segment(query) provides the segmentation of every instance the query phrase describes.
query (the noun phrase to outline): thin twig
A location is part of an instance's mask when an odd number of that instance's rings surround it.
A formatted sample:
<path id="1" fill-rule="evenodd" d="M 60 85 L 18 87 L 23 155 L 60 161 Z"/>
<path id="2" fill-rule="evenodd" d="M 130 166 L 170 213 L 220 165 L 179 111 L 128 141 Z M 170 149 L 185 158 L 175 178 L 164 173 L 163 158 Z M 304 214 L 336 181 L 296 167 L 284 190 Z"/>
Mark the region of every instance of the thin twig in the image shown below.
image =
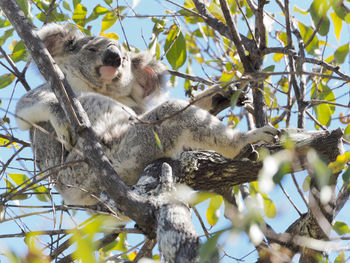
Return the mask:
<path id="1" fill-rule="evenodd" d="M 7 54 L 1 46 L 0 47 L 0 51 L 13 70 L 14 73 L 19 80 L 22 84 L 26 91 L 30 91 L 31 89 L 24 77 L 24 73 L 23 75 L 17 68 L 15 64 L 12 60 Z"/>
<path id="2" fill-rule="evenodd" d="M 308 207 L 308 202 L 305 197 L 296 179 L 294 172 L 291 172 L 291 176 L 294 183 L 297 189 L 297 190 L 301 197 L 307 207 Z"/>
<path id="3" fill-rule="evenodd" d="M 296 205 L 290 197 L 289 195 L 284 188 L 280 182 L 279 185 L 286 197 L 298 213 L 300 217 L 301 216 L 302 216 L 303 213 L 301 211 Z"/>
<path id="4" fill-rule="evenodd" d="M 195 206 L 190 205 L 190 206 L 193 210 L 195 214 L 198 219 L 203 230 L 206 237 L 209 238 L 210 236 L 209 232 L 208 232 L 202 219 L 198 211 L 195 207 Z"/>

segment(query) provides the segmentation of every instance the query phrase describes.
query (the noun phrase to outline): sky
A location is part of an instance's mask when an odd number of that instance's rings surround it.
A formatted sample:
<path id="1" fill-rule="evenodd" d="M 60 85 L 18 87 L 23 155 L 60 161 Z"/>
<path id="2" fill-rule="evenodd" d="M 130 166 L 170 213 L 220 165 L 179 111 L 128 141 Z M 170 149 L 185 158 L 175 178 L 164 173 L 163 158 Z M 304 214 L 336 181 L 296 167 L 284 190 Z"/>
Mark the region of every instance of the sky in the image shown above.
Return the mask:
<path id="1" fill-rule="evenodd" d="M 128 41 L 132 45 L 142 49 L 146 48 L 145 42 L 148 43 L 152 33 L 153 24 L 150 18 L 129 18 L 124 20 L 123 24 Z M 279 213 L 276 218 L 267 220 L 267 223 L 272 224 L 277 232 L 283 232 L 287 226 L 288 226 L 298 218 L 298 214 L 290 205 L 287 200 L 281 193 L 281 191 L 277 186 L 269 195 L 276 205 Z M 222 239 L 228 239 L 225 250 L 230 256 L 239 258 L 255 249 L 249 244 L 247 236 L 243 234 L 235 236 L 223 236 Z M 141 0 L 134 10 L 139 14 L 143 14 L 162 15 L 164 8 L 176 10 L 179 9 L 166 1 L 146 0 Z M 12 95 L 12 88 L 7 88 L 0 90 L 0 97 L 2 101 L 1 109 L 8 109 L 9 112 L 14 112 L 16 101 L 23 95 L 24 91 L 23 87 L 19 84 Z M 39 216 L 35 216 L 28 219 L 23 219 L 28 226 L 33 230 L 40 229 L 48 229 L 52 228 L 54 223 L 46 217 Z M 18 252 L 23 253 L 24 244 L 22 239 L 14 239 L 0 240 L 0 248 L 6 246 Z M 27 74 L 28 81 L 33 88 L 44 82 L 43 79 L 35 68 L 32 66 Z M 2 223 L 0 226 L 0 234 L 21 232 L 20 227 L 12 223 Z M 170 98 L 184 98 L 183 81 L 179 80 L 176 87 L 170 89 Z M 293 185 L 290 178 L 286 176 L 283 181 L 282 184 L 288 188 L 288 193 L 292 196 L 300 196 L 294 187 L 287 187 Z M 228 221 L 221 216 L 217 225 L 209 231 L 215 231 L 223 229 L 230 225 Z M 346 222 L 350 222 L 349 205 L 339 215 L 337 220 Z M 297 3 L 298 7 L 305 10 L 309 7 L 311 1 L 300 1 L 292 0 L 290 10 Z M 108 32 L 116 32 L 120 37 L 120 41 L 124 40 L 120 25 L 117 22 Z M 9 155 L 13 153 L 13 149 L 10 149 L 6 152 L 1 149 L 0 158 L 2 161 L 7 160 Z M 280 12 L 273 0 L 267 7 L 271 13 Z M 343 28 L 343 33 L 340 42 L 349 41 L 348 37 L 349 28 Z M 205 211 L 208 205 L 208 201 L 199 206 L 199 210 L 203 216 L 205 222 Z M 295 203 L 304 211 L 307 210 L 300 197 Z M 94 6 L 97 2 L 85 0 L 81 2 L 88 7 Z M 16 136 L 29 140 L 27 132 L 18 133 L 16 130 Z M 78 212 L 76 216 L 78 222 L 87 217 L 84 213 Z M 31 156 L 31 150 L 27 149 L 19 156 L 24 157 Z M 256 256 L 255 252 L 252 255 L 245 258 L 246 262 L 251 262 Z M 94 24 L 92 31 L 95 35 L 99 33 L 100 28 Z M 198 221 L 194 215 L 194 222 L 201 235 L 203 234 L 199 226 Z M 331 32 L 329 42 L 338 44 L 334 36 Z M 66 227 L 74 226 L 73 220 L 67 219 Z M 10 115 L 11 123 L 11 127 L 16 127 L 14 120 Z M 246 30 L 243 24 L 238 26 L 241 32 Z M 4 48 L 8 51 L 8 45 L 11 40 L 5 43 Z M 130 235 L 130 241 L 139 238 Z M 303 19 L 300 14 L 295 13 L 298 19 Z M 297 176 L 297 178 L 301 178 L 299 183 L 302 184 L 303 176 Z M 345 72 L 350 72 L 348 62 Z M 6 262 L 4 258 L 0 256 L 0 262 Z M 226 258 L 221 262 L 233 262 Z M 20 165 L 27 166 L 27 162 L 21 162 Z M 193 72 L 200 72 L 200 69 L 195 68 Z M 0 66 L 0 76 L 4 69 Z M 36 201 L 36 204 L 44 205 L 44 203 Z M 313 125 L 306 128 L 313 130 Z M 12 101 L 9 106 L 8 103 L 12 96 Z M 125 1 L 119 1 L 122 6 Z M 33 197 L 28 201 L 33 203 Z M 348 98 L 343 98 L 346 103 Z M 132 6 L 132 0 L 128 3 Z M 0 36 L 4 33 L 0 30 Z M 4 186 L 0 181 L 0 187 Z M 23 203 L 28 205 L 29 203 L 25 201 Z M 59 205 L 59 198 L 57 197 L 57 201 Z M 181 67 L 179 71 L 185 69 Z M 222 208 L 219 212 L 223 213 Z M 183 1 L 177 1 L 179 4 Z"/>

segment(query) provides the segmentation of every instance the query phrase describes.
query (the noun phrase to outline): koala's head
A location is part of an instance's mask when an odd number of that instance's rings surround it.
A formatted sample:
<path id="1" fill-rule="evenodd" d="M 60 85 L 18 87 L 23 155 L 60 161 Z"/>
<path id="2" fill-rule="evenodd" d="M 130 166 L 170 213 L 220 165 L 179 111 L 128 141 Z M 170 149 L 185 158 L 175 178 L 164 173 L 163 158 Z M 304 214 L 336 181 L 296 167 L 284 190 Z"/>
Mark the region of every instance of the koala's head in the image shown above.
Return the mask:
<path id="1" fill-rule="evenodd" d="M 42 28 L 38 33 L 43 42 L 58 65 L 65 74 L 72 88 L 77 91 L 87 91 L 99 93 L 115 99 L 139 112 L 142 112 L 147 103 L 149 97 L 159 94 L 163 84 L 165 68 L 160 62 L 153 60 L 150 54 L 146 53 L 134 53 L 126 50 L 115 40 L 101 36 L 94 37 L 90 36 L 83 36 L 78 29 L 68 24 L 64 25 L 52 24 Z"/>

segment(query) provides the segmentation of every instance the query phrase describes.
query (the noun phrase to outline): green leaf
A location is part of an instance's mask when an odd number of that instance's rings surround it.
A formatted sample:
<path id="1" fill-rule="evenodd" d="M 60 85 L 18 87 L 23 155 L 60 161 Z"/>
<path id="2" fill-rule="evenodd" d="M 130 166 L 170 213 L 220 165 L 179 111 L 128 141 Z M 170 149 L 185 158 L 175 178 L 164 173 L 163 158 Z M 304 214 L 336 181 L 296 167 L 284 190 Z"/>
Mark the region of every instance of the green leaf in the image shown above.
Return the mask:
<path id="1" fill-rule="evenodd" d="M 333 12 L 333 13 L 330 14 L 330 16 L 333 22 L 335 31 L 335 35 L 338 41 L 339 41 L 341 29 L 342 29 L 342 23 L 343 21 L 336 15 L 337 14 Z"/>
<path id="2" fill-rule="evenodd" d="M 317 120 L 323 125 L 327 126 L 328 127 L 330 125 L 331 121 L 331 116 L 334 114 L 335 110 L 335 106 L 330 104 L 324 103 L 320 104 L 318 104 L 313 107 L 315 111 Z M 316 85 L 313 85 L 311 92 L 311 98 L 327 101 L 331 102 L 335 102 L 335 96 L 332 90 L 326 85 L 322 84 L 322 82 L 320 82 L 316 89 Z M 315 127 L 318 128 L 318 126 Z"/>
<path id="3" fill-rule="evenodd" d="M 223 200 L 222 196 L 217 195 L 213 197 L 212 197 L 210 201 L 209 206 L 207 210 L 206 215 L 208 222 L 211 226 L 214 226 L 217 222 L 219 218 L 219 210 L 223 202 Z"/>
<path id="4" fill-rule="evenodd" d="M 10 26 L 11 24 L 9 20 L 8 19 L 4 19 L 0 18 L 0 26 L 1 28 Z"/>
<path id="5" fill-rule="evenodd" d="M 226 23 L 226 22 L 223 15 L 221 7 L 216 3 L 217 2 L 212 1 L 209 6 L 208 9 L 209 12 L 215 17 L 219 20 L 224 23 Z"/>
<path id="6" fill-rule="evenodd" d="M 63 1 L 63 6 L 66 10 L 71 11 L 71 9 L 68 2 L 67 1 Z"/>
<path id="7" fill-rule="evenodd" d="M 13 61 L 16 62 L 23 60 L 27 57 L 27 50 L 23 42 L 24 41 L 21 41 L 16 43 L 12 51 L 12 54 L 10 56 Z"/>
<path id="8" fill-rule="evenodd" d="M 314 32 L 312 28 L 307 26 L 300 22 L 298 22 L 298 26 L 302 37 L 305 44 L 308 41 L 313 34 L 313 32 Z M 311 43 L 306 47 L 306 50 L 309 54 L 314 55 L 316 54 L 315 50 L 319 49 L 319 42 L 316 36 L 315 35 L 312 39 Z"/>
<path id="9" fill-rule="evenodd" d="M 12 83 L 15 78 L 16 77 L 12 74 L 5 74 L 0 76 L 0 89 L 4 88 Z"/>
<path id="10" fill-rule="evenodd" d="M 348 166 L 345 172 L 344 172 L 342 176 L 343 182 L 348 183 L 350 180 L 350 170 Z"/>
<path id="11" fill-rule="evenodd" d="M 275 65 L 271 65 L 267 67 L 262 70 L 264 72 L 273 72 L 275 68 Z"/>
<path id="12" fill-rule="evenodd" d="M 80 5 L 81 0 L 73 0 L 73 4 L 74 10 L 79 3 Z"/>
<path id="13" fill-rule="evenodd" d="M 100 16 L 106 14 L 109 10 L 106 8 L 99 5 L 95 6 L 95 7 L 90 15 L 86 20 L 85 24 L 96 19 Z"/>
<path id="14" fill-rule="evenodd" d="M 103 17 L 102 21 L 101 32 L 103 32 L 113 26 L 116 22 L 118 18 L 117 17 L 117 13 L 113 12 L 109 12 Z"/>
<path id="15" fill-rule="evenodd" d="M 111 7 L 112 7 L 113 0 L 104 0 L 105 3 Z"/>
<path id="16" fill-rule="evenodd" d="M 350 124 L 348 124 L 344 131 L 344 135 L 348 141 L 350 138 Z"/>
<path id="17" fill-rule="evenodd" d="M 342 4 L 343 0 L 332 0 L 330 1 L 329 1 L 332 6 L 333 9 L 338 17 L 342 20 L 344 20 L 347 14 L 346 10 L 343 7 L 342 9 Z"/>
<path id="18" fill-rule="evenodd" d="M 13 190 L 17 187 L 11 183 L 8 179 L 4 178 L 4 180 L 6 184 L 7 192 L 11 192 L 12 194 L 18 192 L 15 190 Z M 16 195 L 11 199 L 16 200 L 23 200 L 28 199 L 28 195 L 24 194 L 18 194 Z"/>
<path id="19" fill-rule="evenodd" d="M 335 51 L 334 56 L 336 62 L 340 64 L 344 63 L 345 59 L 349 52 L 349 43 L 346 44 L 340 47 Z"/>
<path id="20" fill-rule="evenodd" d="M 176 25 L 173 25 L 167 36 L 164 48 L 168 62 L 169 62 L 173 69 L 177 70 L 179 68 L 184 64 L 187 58 L 186 43 L 184 36 Z"/>
<path id="21" fill-rule="evenodd" d="M 217 248 L 217 243 L 220 236 L 223 231 L 221 231 L 219 232 L 214 234 L 214 235 L 207 239 L 207 240 L 204 244 L 200 245 L 199 251 L 200 261 L 201 262 L 214 262 L 213 259 L 215 259 L 218 253 Z"/>
<path id="22" fill-rule="evenodd" d="M 319 23 L 321 23 L 319 31 L 318 31 L 320 35 L 325 36 L 326 36 L 329 30 L 330 24 L 330 22 L 327 16 L 327 12 L 330 6 L 328 2 L 328 0 L 314 0 L 311 5 L 309 9 L 310 13 L 315 26 L 316 28 Z"/>
<path id="23" fill-rule="evenodd" d="M 342 235 L 350 233 L 350 229 L 347 224 L 344 224 L 346 223 L 340 221 L 336 221 L 333 225 L 333 230 L 336 231 L 337 234 Z"/>
<path id="24" fill-rule="evenodd" d="M 83 21 L 86 19 L 87 9 L 85 6 L 79 3 L 79 4 L 76 5 L 74 11 L 72 18 L 76 23 L 80 25 L 84 25 L 86 22 L 87 21 Z"/>
<path id="25" fill-rule="evenodd" d="M 38 200 L 43 202 L 47 202 L 50 201 L 49 192 L 49 191 L 46 187 L 42 185 L 38 187 L 35 184 L 33 187 L 33 191 L 37 193 L 41 193 L 35 195 Z"/>
<path id="26" fill-rule="evenodd" d="M 287 36 L 286 32 L 278 32 L 278 38 L 282 41 L 284 45 L 287 45 L 288 40 L 287 42 Z"/>
<path id="27" fill-rule="evenodd" d="M 332 115 L 330 110 L 329 105 L 325 104 L 320 104 L 316 106 L 314 106 L 314 108 L 316 115 L 317 120 L 323 125 L 328 127 L 329 126 L 331 121 L 331 117 Z"/>
<path id="28" fill-rule="evenodd" d="M 12 28 L 7 30 L 6 30 L 3 35 L 3 36 L 0 37 L 0 46 L 4 46 L 3 45 L 7 39 L 13 35 L 14 28 Z"/>
<path id="29" fill-rule="evenodd" d="M 231 71 L 227 72 L 228 71 L 224 71 L 221 76 L 220 81 L 224 82 L 228 82 L 232 80 L 233 78 L 234 80 L 235 74 L 235 73 Z"/>

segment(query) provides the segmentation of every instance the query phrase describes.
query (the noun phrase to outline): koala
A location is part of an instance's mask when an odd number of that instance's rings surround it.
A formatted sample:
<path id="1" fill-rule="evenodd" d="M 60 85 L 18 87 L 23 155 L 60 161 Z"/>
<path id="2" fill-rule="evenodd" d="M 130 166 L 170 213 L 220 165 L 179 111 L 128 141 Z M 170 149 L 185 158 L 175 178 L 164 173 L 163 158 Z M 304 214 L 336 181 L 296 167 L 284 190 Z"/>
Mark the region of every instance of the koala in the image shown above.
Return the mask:
<path id="1" fill-rule="evenodd" d="M 146 56 L 126 52 L 116 41 L 102 37 L 79 37 L 71 32 L 71 28 L 53 26 L 38 32 L 59 66 L 66 75 L 68 82 L 77 93 L 77 97 L 88 116 L 92 126 L 102 145 L 104 152 L 120 177 L 129 185 L 135 184 L 146 166 L 159 158 L 176 158 L 185 148 L 213 150 L 228 158 L 234 158 L 247 145 L 261 141 L 272 142 L 278 133 L 277 129 L 267 126 L 244 133 L 228 128 L 207 111 L 181 100 L 169 100 L 143 113 L 147 103 L 147 96 L 153 96 L 159 89 L 163 72 L 163 67 Z M 50 179 L 67 204 L 78 205 L 95 205 L 99 203 L 98 198 L 104 189 L 100 182 L 99 174 L 90 170 L 88 164 L 82 161 L 81 150 L 88 146 L 78 137 L 73 146 L 69 140 L 73 137 L 67 119 L 59 103 L 46 84 L 29 92 L 20 99 L 16 109 L 18 126 L 22 129 L 31 129 L 31 140 L 39 168 L 43 171 L 50 168 L 64 164 Z M 65 147 L 42 132 L 32 128 L 33 123 L 55 132 L 65 141 Z M 161 145 L 156 141 L 158 136 Z"/>
<path id="2" fill-rule="evenodd" d="M 82 36 L 79 30 L 68 24 L 64 25 L 52 24 L 42 28 L 38 34 L 57 64 L 63 72 L 72 88 L 76 93 L 91 92 L 102 94 L 116 100 L 129 107 L 139 114 L 145 111 L 148 103 L 152 100 L 159 98 L 164 82 L 165 65 L 152 59 L 151 55 L 145 52 L 141 53 L 128 52 L 115 40 L 103 37 Z M 59 138 L 66 142 L 66 147 L 70 148 L 71 144 L 69 135 L 75 135 L 69 129 L 68 123 L 55 96 L 47 83 L 23 95 L 17 106 L 16 111 L 18 127 L 23 130 L 29 129 L 31 125 L 28 120 L 37 123 L 46 120 L 50 115 L 52 125 Z"/>

